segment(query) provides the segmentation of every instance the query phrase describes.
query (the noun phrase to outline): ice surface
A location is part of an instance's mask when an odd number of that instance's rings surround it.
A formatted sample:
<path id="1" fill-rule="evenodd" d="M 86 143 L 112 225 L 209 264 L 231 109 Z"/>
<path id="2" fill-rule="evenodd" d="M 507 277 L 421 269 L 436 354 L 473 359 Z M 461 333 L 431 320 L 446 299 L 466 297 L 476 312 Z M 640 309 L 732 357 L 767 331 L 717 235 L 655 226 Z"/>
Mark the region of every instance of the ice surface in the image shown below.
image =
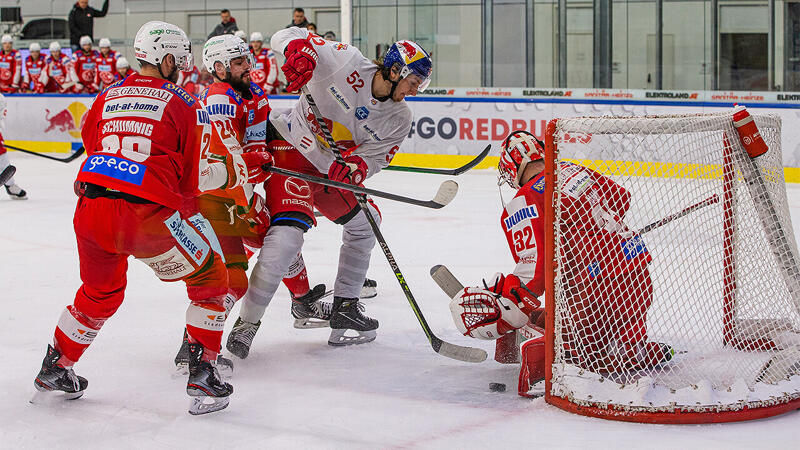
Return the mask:
<path id="1" fill-rule="evenodd" d="M 366 302 L 368 313 L 381 321 L 376 342 L 352 348 L 329 348 L 327 329 L 294 330 L 287 291 L 282 286 L 269 308 L 247 361 L 235 360 L 234 394 L 227 410 L 201 417 L 189 416 L 184 378 L 172 378 L 172 360 L 180 342 L 187 303 L 184 285 L 161 283 L 144 264 L 131 260 L 125 301 L 75 368 L 90 381 L 83 399 L 51 405 L 30 405 L 34 379 L 62 308 L 71 301 L 80 284 L 72 221 L 76 201 L 71 186 L 80 161 L 67 165 L 12 152 L 11 159 L 18 168 L 17 181 L 29 194 L 29 201 L 12 201 L 0 192 L 0 279 L 3 296 L 0 332 L 8 378 L 1 383 L 0 448 L 449 448 L 788 448 L 796 445 L 798 412 L 750 423 L 694 426 L 667 426 L 620 423 L 573 415 L 546 404 L 543 399 L 531 400 L 516 396 L 517 367 L 488 361 L 481 364 L 462 363 L 438 356 L 431 349 L 379 249 L 374 250 L 369 276 L 378 281 L 379 296 Z M 493 350 L 493 344 L 460 336 L 450 318 L 446 297 L 427 274 L 431 266 L 445 263 L 464 284 L 476 284 L 497 271 L 509 272 L 514 266 L 499 225 L 500 207 L 494 171 L 470 172 L 457 178 L 461 189 L 451 205 L 436 211 L 380 200 L 385 237 L 434 332 L 447 341 Z M 333 283 L 341 229 L 321 219 L 320 226 L 307 234 L 304 253 L 312 283 Z M 429 197 L 446 177 L 385 171 L 369 181 L 367 186 L 413 196 Z M 789 199 L 797 235 L 800 219 L 800 186 L 788 185 Z M 490 381 L 508 384 L 506 393 L 488 392 Z"/>

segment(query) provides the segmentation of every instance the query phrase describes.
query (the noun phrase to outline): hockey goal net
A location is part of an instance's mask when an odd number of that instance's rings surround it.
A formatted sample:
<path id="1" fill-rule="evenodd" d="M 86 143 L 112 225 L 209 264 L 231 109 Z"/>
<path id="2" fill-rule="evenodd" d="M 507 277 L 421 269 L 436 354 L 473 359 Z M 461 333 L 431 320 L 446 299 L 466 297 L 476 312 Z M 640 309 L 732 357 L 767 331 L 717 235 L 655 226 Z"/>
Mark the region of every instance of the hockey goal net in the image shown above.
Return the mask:
<path id="1" fill-rule="evenodd" d="M 732 112 L 707 115 L 571 118 L 550 121 L 546 134 L 546 207 L 546 295 L 548 348 L 544 396 L 549 403 L 580 414 L 630 421 L 674 423 L 724 422 L 765 417 L 800 408 L 800 278 L 797 247 L 792 229 L 781 158 L 781 121 L 775 116 L 753 116 L 770 151 L 756 158 L 749 158 L 733 125 Z M 605 175 L 625 190 L 609 191 L 622 198 L 601 199 L 600 208 L 584 211 L 566 206 L 592 182 L 576 174 L 575 163 Z M 589 216 L 601 227 L 624 238 L 614 241 L 579 224 Z"/>

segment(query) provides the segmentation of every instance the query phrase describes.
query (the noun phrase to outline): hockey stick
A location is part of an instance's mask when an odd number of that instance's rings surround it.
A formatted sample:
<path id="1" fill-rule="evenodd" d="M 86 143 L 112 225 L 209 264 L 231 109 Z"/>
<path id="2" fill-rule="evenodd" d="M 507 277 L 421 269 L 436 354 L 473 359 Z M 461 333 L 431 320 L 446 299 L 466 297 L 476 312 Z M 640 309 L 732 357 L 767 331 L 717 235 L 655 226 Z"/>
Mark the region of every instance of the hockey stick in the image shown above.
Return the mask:
<path id="1" fill-rule="evenodd" d="M 267 171 L 290 177 L 297 178 L 311 182 L 344 190 L 351 191 L 358 194 L 366 194 L 391 200 L 424 207 L 436 209 L 442 208 L 452 201 L 458 190 L 458 184 L 451 180 L 447 180 L 441 184 L 436 194 L 432 200 L 421 200 L 377 190 L 336 181 L 311 175 L 288 170 L 273 166 L 264 168 Z"/>
<path id="2" fill-rule="evenodd" d="M 482 349 L 460 346 L 443 341 L 434 334 L 424 317 L 409 287 L 374 218 L 368 208 L 365 194 L 356 194 L 359 205 L 367 218 L 381 248 L 394 273 L 396 278 L 430 343 L 434 351 L 441 355 L 454 359 L 469 362 L 483 362 L 487 357 L 487 353 Z M 332 151 L 339 162 L 344 162 L 341 154 L 313 98 L 305 86 L 302 91 Z"/>
<path id="3" fill-rule="evenodd" d="M 16 171 L 16 167 L 12 165 L 8 165 L 0 174 L 0 185 L 5 185 L 5 183 L 13 177 Z"/>
<path id="4" fill-rule="evenodd" d="M 36 152 L 8 145 L 3 145 L 7 148 L 41 157 L 48 159 L 66 163 L 68 163 L 78 158 L 85 152 L 85 148 L 83 146 L 71 155 L 65 158 L 59 158 Z"/>
<path id="5" fill-rule="evenodd" d="M 675 220 L 683 217 L 701 208 L 715 204 L 719 202 L 719 194 L 714 194 L 706 199 L 685 208 L 675 213 L 669 215 L 638 230 L 637 233 L 641 235 L 667 224 Z"/>
<path id="6" fill-rule="evenodd" d="M 403 166 L 394 166 L 390 165 L 382 170 L 389 170 L 409 172 L 431 174 L 455 176 L 459 175 L 471 169 L 483 161 L 491 150 L 491 145 L 490 143 L 483 151 L 472 160 L 463 166 L 453 169 L 444 169 L 426 168 Z"/>

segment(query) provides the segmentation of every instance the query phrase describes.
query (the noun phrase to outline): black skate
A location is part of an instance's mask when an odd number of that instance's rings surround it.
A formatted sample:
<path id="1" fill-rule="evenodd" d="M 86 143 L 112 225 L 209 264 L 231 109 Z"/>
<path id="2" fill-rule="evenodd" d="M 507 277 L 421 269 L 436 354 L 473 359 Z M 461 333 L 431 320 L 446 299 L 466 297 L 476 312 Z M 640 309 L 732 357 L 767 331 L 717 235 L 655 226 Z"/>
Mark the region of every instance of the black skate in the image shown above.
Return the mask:
<path id="1" fill-rule="evenodd" d="M 291 313 L 295 320 L 294 327 L 299 329 L 328 327 L 332 309 L 332 304 L 328 302 L 324 302 L 320 300 L 332 292 L 326 290 L 325 284 L 318 284 L 306 294 L 296 298 L 292 298 Z"/>
<path id="2" fill-rule="evenodd" d="M 185 328 L 181 346 L 175 358 L 176 372 L 176 376 L 185 376 L 189 374 L 189 348 L 188 335 Z M 233 375 L 233 363 L 230 359 L 226 358 L 219 354 L 216 361 L 216 365 L 221 375 L 224 379 L 230 379 Z"/>
<path id="3" fill-rule="evenodd" d="M 363 314 L 363 309 L 357 299 L 350 299 L 339 297 L 334 297 L 333 308 L 330 321 L 331 332 L 328 343 L 332 346 L 342 346 L 366 343 L 375 340 L 376 336 L 376 330 L 379 325 L 378 321 Z M 357 336 L 346 336 L 348 329 L 357 332 Z"/>
<path id="4" fill-rule="evenodd" d="M 229 384 L 222 381 L 215 365 L 202 360 L 204 348 L 199 344 L 188 344 L 190 358 L 189 363 L 189 378 L 186 389 L 189 396 L 193 397 L 188 413 L 195 415 L 205 414 L 221 410 L 227 407 L 229 403 L 229 397 L 233 392 L 233 387 Z"/>
<path id="5" fill-rule="evenodd" d="M 21 189 L 18 185 L 14 184 L 10 186 L 5 186 L 5 190 L 10 197 L 15 200 L 27 200 L 26 190 Z"/>
<path id="6" fill-rule="evenodd" d="M 229 352 L 241 359 L 247 358 L 252 342 L 257 331 L 260 326 L 260 321 L 256 323 L 247 322 L 238 317 L 230 333 L 226 345 L 226 347 Z"/>
<path id="7" fill-rule="evenodd" d="M 31 400 L 31 403 L 38 403 L 45 398 L 41 394 L 58 391 L 64 392 L 64 398 L 70 400 L 76 399 L 82 396 L 84 391 L 88 385 L 88 381 L 84 378 L 76 375 L 71 367 L 67 369 L 56 364 L 61 357 L 61 353 L 52 346 L 48 345 L 47 353 L 43 361 L 41 369 L 34 382 L 34 385 L 38 392 Z"/>
<path id="8" fill-rule="evenodd" d="M 359 298 L 362 299 L 366 299 L 373 298 L 377 296 L 377 281 L 366 278 L 363 285 Z"/>

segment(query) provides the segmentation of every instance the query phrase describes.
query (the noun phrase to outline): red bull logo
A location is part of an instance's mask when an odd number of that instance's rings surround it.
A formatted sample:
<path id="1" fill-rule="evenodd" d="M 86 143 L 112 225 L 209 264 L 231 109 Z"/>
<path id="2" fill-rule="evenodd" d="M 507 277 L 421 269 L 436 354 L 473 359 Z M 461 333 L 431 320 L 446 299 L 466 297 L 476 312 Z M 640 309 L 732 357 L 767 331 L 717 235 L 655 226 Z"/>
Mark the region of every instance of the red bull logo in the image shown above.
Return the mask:
<path id="1" fill-rule="evenodd" d="M 82 127 L 85 114 L 89 109 L 82 102 L 73 102 L 66 108 L 56 113 L 51 113 L 49 109 L 45 109 L 45 118 L 48 123 L 45 133 L 55 132 L 68 133 L 75 139 L 81 139 L 80 131 Z"/>

